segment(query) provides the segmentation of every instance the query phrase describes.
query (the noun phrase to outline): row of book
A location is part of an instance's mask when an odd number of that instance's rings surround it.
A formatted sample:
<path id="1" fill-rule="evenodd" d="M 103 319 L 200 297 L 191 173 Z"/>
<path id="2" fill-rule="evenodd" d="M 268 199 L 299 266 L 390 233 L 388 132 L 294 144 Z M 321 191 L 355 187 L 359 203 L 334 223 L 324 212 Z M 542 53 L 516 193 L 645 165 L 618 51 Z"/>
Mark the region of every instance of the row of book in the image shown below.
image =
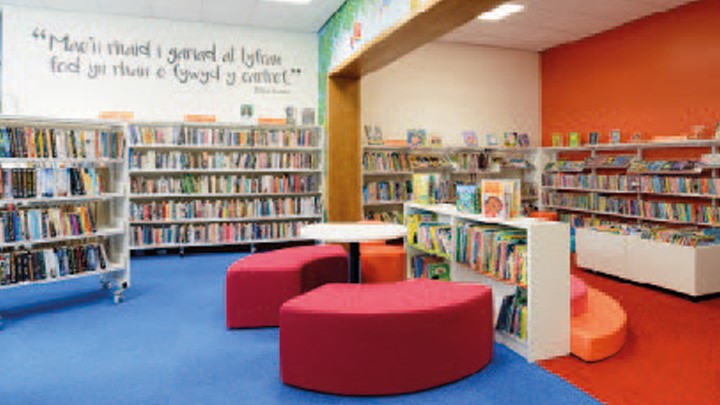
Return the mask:
<path id="1" fill-rule="evenodd" d="M 315 128 L 302 129 L 298 128 L 257 128 L 239 129 L 217 128 L 202 128 L 183 126 L 153 127 L 131 126 L 129 132 L 131 145 L 178 145 L 211 146 L 256 147 L 317 147 L 319 143 L 319 130 Z"/>
<path id="2" fill-rule="evenodd" d="M 697 194 L 710 195 L 720 195 L 720 179 L 705 177 L 654 176 L 640 175 L 601 175 L 595 176 L 591 175 L 559 174 L 547 174 L 543 175 L 542 181 L 544 186 L 553 187 L 576 188 L 595 190 L 622 191 L 650 193 Z"/>
<path id="3" fill-rule="evenodd" d="M 423 278 L 446 281 L 450 281 L 450 264 L 445 260 L 436 256 L 428 255 L 417 255 L 412 257 L 412 278 Z"/>
<path id="4" fill-rule="evenodd" d="M 406 219 L 407 220 L 408 236 L 409 243 L 426 251 L 438 254 L 444 256 L 449 256 L 452 248 L 452 230 L 449 224 L 441 222 L 437 222 L 435 214 L 419 214 L 409 214 Z"/>
<path id="5" fill-rule="evenodd" d="M 0 233 L 0 243 L 27 241 L 35 241 L 68 236 L 74 236 L 94 233 L 96 229 L 96 223 L 91 209 L 87 206 L 67 206 L 38 209 L 15 209 L 11 206 L 4 210 L 0 211 L 0 228 L 4 231 Z"/>
<path id="6" fill-rule="evenodd" d="M 458 227 L 457 256 L 457 261 L 467 265 L 476 271 L 498 279 L 521 285 L 527 285 L 527 259 L 528 249 L 526 231 L 519 229 L 515 229 L 491 225 L 468 223 Z"/>
<path id="7" fill-rule="evenodd" d="M 528 307 L 528 295 L 526 289 L 517 288 L 514 294 L 505 296 L 498 311 L 497 318 L 495 325 L 495 329 L 509 334 L 514 336 L 521 341 L 525 341 L 527 337 Z"/>
<path id="8" fill-rule="evenodd" d="M 617 175 L 594 175 L 578 174 L 556 173 L 545 173 L 542 177 L 542 182 L 543 186 L 552 187 L 589 189 L 594 190 L 623 191 L 637 191 L 640 183 L 639 176 Z"/>
<path id="9" fill-rule="evenodd" d="M 130 203 L 130 220 L 135 221 L 150 221 L 188 219 L 219 219 L 250 218 L 299 215 L 307 216 L 312 215 L 319 215 L 322 211 L 322 202 L 321 197 L 310 197 L 263 198 L 237 199 L 193 200 L 189 201 L 179 200 L 167 200 L 142 203 Z"/>
<path id="10" fill-rule="evenodd" d="M 275 169 L 308 169 L 317 167 L 318 159 L 315 153 L 299 152 L 255 152 L 251 153 L 243 152 L 217 152 L 213 153 L 203 152 L 159 151 L 130 152 L 130 169 L 137 169 Z"/>
<path id="11" fill-rule="evenodd" d="M 124 139 L 122 131 L 76 130 L 45 128 L 18 127 L 2 127 L 0 131 L 0 158 L 19 158 L 96 159 L 101 158 L 120 159 L 124 157 Z"/>
<path id="12" fill-rule="evenodd" d="M 97 196 L 104 192 L 105 184 L 102 180 L 102 176 L 99 172 L 104 169 L 97 169 L 93 167 L 73 167 L 69 168 L 51 167 L 37 167 L 30 165 L 34 167 L 24 168 L 0 169 L 0 197 L 7 199 L 16 199 L 35 198 L 39 196 L 47 198 L 73 196 Z"/>
<path id="13" fill-rule="evenodd" d="M 67 276 L 89 272 L 106 270 L 108 266 L 108 260 L 105 248 L 103 244 L 94 243 L 65 246 L 36 250 L 24 250 L 0 253 L 0 285 L 9 285 L 26 282 L 35 282 L 56 279 Z"/>
<path id="14" fill-rule="evenodd" d="M 387 223 L 403 224 L 404 218 L 402 210 L 392 209 L 387 210 L 378 210 L 366 211 L 364 217 L 367 220 L 379 221 Z"/>
<path id="15" fill-rule="evenodd" d="M 413 175 L 413 183 L 412 187 L 413 193 L 413 201 L 420 204 L 436 204 L 454 200 L 454 184 L 440 173 L 431 173 L 421 174 L 417 173 Z"/>
<path id="16" fill-rule="evenodd" d="M 406 181 L 385 181 L 369 182 L 363 185 L 363 203 L 381 201 L 410 201 L 412 194 L 412 182 L 408 180 Z"/>
<path id="17" fill-rule="evenodd" d="M 383 171 L 388 172 L 409 171 L 410 169 L 407 153 L 403 152 L 389 151 L 367 151 L 363 153 L 362 162 L 363 171 Z"/>
<path id="18" fill-rule="evenodd" d="M 457 170 L 470 171 L 480 171 L 487 170 L 490 165 L 490 156 L 488 153 L 480 152 L 463 152 L 457 154 L 453 157 L 453 161 Z"/>
<path id="19" fill-rule="evenodd" d="M 557 161 L 548 163 L 545 168 L 545 172 L 580 172 L 586 169 L 584 161 L 562 160 Z"/>
<path id="20" fill-rule="evenodd" d="M 657 228 L 646 228 L 642 230 L 641 237 L 645 239 L 658 241 L 671 244 L 694 247 L 712 245 L 718 243 L 718 229 L 707 229 L 703 230 L 693 229 L 679 229 Z"/>
<path id="21" fill-rule="evenodd" d="M 296 238 L 301 228 L 310 223 L 306 221 L 296 221 L 294 222 L 243 223 L 226 223 L 162 225 L 158 226 L 148 225 L 130 226 L 131 246 L 137 247 L 173 244 L 215 244 L 245 242 L 252 242 L 260 240 Z"/>
<path id="22" fill-rule="evenodd" d="M 171 193 L 175 194 L 244 193 L 295 193 L 316 192 L 321 184 L 318 175 L 263 175 L 259 176 L 247 175 L 201 175 L 183 174 L 185 175 L 153 177 L 136 176 L 130 179 L 131 193 L 140 194 L 164 194 Z"/>

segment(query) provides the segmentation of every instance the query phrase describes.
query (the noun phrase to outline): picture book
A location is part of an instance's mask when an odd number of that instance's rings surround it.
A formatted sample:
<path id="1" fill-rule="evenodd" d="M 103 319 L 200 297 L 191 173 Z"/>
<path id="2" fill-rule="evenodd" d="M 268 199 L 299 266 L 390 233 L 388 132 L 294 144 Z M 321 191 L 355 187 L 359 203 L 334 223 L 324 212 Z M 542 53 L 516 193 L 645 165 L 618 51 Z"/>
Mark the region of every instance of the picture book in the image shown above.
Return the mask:
<path id="1" fill-rule="evenodd" d="M 429 187 L 430 187 L 429 180 L 429 176 L 425 174 L 417 174 L 417 173 L 413 175 L 413 202 L 420 204 L 430 204 Z"/>
<path id="2" fill-rule="evenodd" d="M 421 147 L 427 145 L 427 134 L 424 130 L 411 129 L 407 131 L 407 144 L 411 147 Z"/>
<path id="3" fill-rule="evenodd" d="M 556 132 L 552 134 L 552 146 L 555 147 L 560 147 L 564 146 L 563 138 L 561 133 L 557 132 Z"/>
<path id="4" fill-rule="evenodd" d="M 478 194 L 478 185 L 459 185 L 456 186 L 456 205 L 459 212 L 475 214 L 479 213 Z"/>
<path id="5" fill-rule="evenodd" d="M 522 133 L 518 135 L 518 137 L 517 142 L 519 147 L 529 147 L 530 145 L 529 135 L 526 133 Z"/>
<path id="6" fill-rule="evenodd" d="M 576 147 L 580 146 L 580 134 L 577 132 L 570 132 L 568 138 L 568 146 L 572 147 Z"/>
<path id="7" fill-rule="evenodd" d="M 517 146 L 517 133 L 515 132 L 508 132 L 504 133 L 504 146 L 507 147 L 513 147 Z"/>
<path id="8" fill-rule="evenodd" d="M 304 108 L 302 111 L 302 124 L 305 125 L 315 125 L 315 109 L 313 108 Z"/>
<path id="9" fill-rule="evenodd" d="M 495 134 L 490 133 L 486 135 L 486 145 L 489 146 L 494 146 L 498 145 L 498 141 L 497 138 Z"/>
<path id="10" fill-rule="evenodd" d="M 615 144 L 616 144 L 620 143 L 621 139 L 621 133 L 619 129 L 615 129 L 610 132 L 610 143 Z"/>
<path id="11" fill-rule="evenodd" d="M 430 146 L 433 147 L 442 147 L 442 139 L 440 136 L 434 135 L 430 137 Z"/>
<path id="12" fill-rule="evenodd" d="M 520 187 L 521 189 L 520 181 L 516 179 L 494 179 L 492 180 L 482 180 L 481 185 L 481 203 L 482 215 L 486 217 L 499 218 L 510 218 L 519 216 L 520 212 L 521 202 Z"/>
<path id="13" fill-rule="evenodd" d="M 590 145 L 594 145 L 598 144 L 599 140 L 599 132 L 590 132 L 589 137 L 589 143 Z"/>
<path id="14" fill-rule="evenodd" d="M 462 133 L 464 145 L 468 147 L 476 147 L 478 146 L 478 142 L 477 135 L 474 131 L 466 131 Z"/>
<path id="15" fill-rule="evenodd" d="M 448 262 L 437 262 L 435 263 L 428 263 L 426 266 L 426 270 L 427 278 L 435 280 L 450 281 L 450 270 Z"/>

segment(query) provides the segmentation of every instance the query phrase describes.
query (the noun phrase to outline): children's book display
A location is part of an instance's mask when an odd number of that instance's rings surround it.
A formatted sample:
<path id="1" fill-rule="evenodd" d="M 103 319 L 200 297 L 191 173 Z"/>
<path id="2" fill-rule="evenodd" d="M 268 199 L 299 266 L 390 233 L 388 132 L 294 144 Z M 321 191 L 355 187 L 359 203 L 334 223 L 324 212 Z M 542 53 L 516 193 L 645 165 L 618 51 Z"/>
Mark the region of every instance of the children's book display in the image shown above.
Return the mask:
<path id="1" fill-rule="evenodd" d="M 495 329 L 514 336 L 518 339 L 523 341 L 527 339 L 528 305 L 527 289 L 517 289 L 515 294 L 503 297 L 502 304 L 498 313 Z"/>
<path id="2" fill-rule="evenodd" d="M 480 187 L 476 185 L 456 185 L 456 205 L 459 212 L 465 213 L 476 214 L 480 213 Z"/>
<path id="3" fill-rule="evenodd" d="M 136 249 L 150 249 L 166 247 L 204 246 L 298 240 L 299 226 L 321 220 L 323 210 L 321 202 L 321 130 L 317 127 L 252 127 L 230 124 L 139 123 L 130 127 L 130 181 L 133 221 L 131 229 L 131 248 Z M 372 156 L 365 156 L 366 163 L 381 171 L 406 164 L 391 154 L 378 151 Z M 383 198 L 407 193 L 396 184 L 377 182 L 365 190 L 367 198 Z M 382 142 L 378 127 L 365 127 L 369 143 Z"/>
<path id="4" fill-rule="evenodd" d="M 387 172 L 391 173 L 396 172 L 403 172 L 408 171 L 411 169 L 409 164 L 407 152 L 401 151 L 380 151 L 366 150 L 363 154 L 362 163 L 364 172 Z"/>
<path id="5" fill-rule="evenodd" d="M 104 287 L 115 286 L 114 302 L 122 301 L 122 292 L 129 287 L 129 260 L 126 210 L 128 205 L 126 191 L 128 165 L 126 160 L 125 125 L 106 122 L 18 118 L 0 118 L 0 285 L 7 288 L 34 283 L 46 283 L 88 275 L 99 274 Z"/>
<path id="6" fill-rule="evenodd" d="M 409 201 L 412 195 L 413 187 L 412 181 L 408 180 L 406 181 L 374 181 L 368 182 L 363 185 L 363 203 L 365 204 L 383 202 L 402 202 Z"/>
<path id="7" fill-rule="evenodd" d="M 413 257 L 412 262 L 412 269 L 411 269 L 413 278 L 424 278 L 445 281 L 450 281 L 450 272 L 449 263 L 445 260 L 439 257 L 430 255 L 418 255 Z"/>
<path id="8" fill-rule="evenodd" d="M 474 270 L 496 279 L 516 285 L 523 286 L 527 285 L 527 235 L 525 230 L 509 228 L 500 226 L 467 223 L 457 228 L 458 239 L 457 244 L 457 261 L 468 266 Z"/>
<path id="9" fill-rule="evenodd" d="M 413 173 L 412 191 L 413 201 L 420 204 L 436 204 L 452 200 L 452 185 L 445 175 L 438 173 Z"/>
<path id="10" fill-rule="evenodd" d="M 423 147 L 428 145 L 428 141 L 427 132 L 423 129 L 411 129 L 407 131 L 407 145 L 414 148 L 417 147 Z"/>
<path id="11" fill-rule="evenodd" d="M 504 219 L 518 217 L 521 212 L 521 190 L 520 181 L 516 179 L 484 179 L 481 183 L 481 205 L 482 215 L 489 218 L 500 218 Z"/>
<path id="12" fill-rule="evenodd" d="M 570 132 L 568 136 L 568 146 L 571 147 L 576 147 L 580 146 L 580 134 L 577 132 Z"/>
<path id="13" fill-rule="evenodd" d="M 477 147 L 478 145 L 478 140 L 476 132 L 472 131 L 466 131 L 462 133 L 463 140 L 463 144 L 467 147 Z"/>
<path id="14" fill-rule="evenodd" d="M 382 133 L 380 128 L 376 126 L 364 125 L 364 129 L 367 145 L 383 145 L 383 140 Z"/>

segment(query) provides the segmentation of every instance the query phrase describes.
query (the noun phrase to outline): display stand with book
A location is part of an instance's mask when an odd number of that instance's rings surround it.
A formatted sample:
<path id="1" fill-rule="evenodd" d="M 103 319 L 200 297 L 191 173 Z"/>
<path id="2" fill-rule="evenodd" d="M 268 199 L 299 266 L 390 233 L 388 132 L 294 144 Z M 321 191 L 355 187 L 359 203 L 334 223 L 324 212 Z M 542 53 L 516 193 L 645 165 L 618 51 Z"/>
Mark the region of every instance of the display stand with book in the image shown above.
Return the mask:
<path id="1" fill-rule="evenodd" d="M 125 124 L 102 121 L 65 120 L 0 116 L 0 290 L 38 284 L 43 284 L 98 275 L 104 289 L 116 288 L 113 296 L 116 303 L 123 301 L 123 291 L 130 287 L 130 272 L 128 242 L 128 176 L 126 156 Z"/>
<path id="2" fill-rule="evenodd" d="M 447 204 L 431 205 L 408 203 L 404 206 L 407 229 L 408 276 L 484 284 L 493 288 L 495 323 L 495 339 L 532 362 L 568 354 L 570 350 L 570 275 L 569 224 L 543 221 L 524 217 L 507 219 L 490 218 L 458 211 L 455 206 Z"/>
<path id="3" fill-rule="evenodd" d="M 720 258 L 720 241 L 717 237 L 720 226 L 720 180 L 717 167 L 702 161 L 702 154 L 715 154 L 720 144 L 718 140 L 696 140 L 694 141 L 594 145 L 576 148 L 546 148 L 547 152 L 553 155 L 554 161 L 547 166 L 542 181 L 542 206 L 546 209 L 555 209 L 561 214 L 561 218 L 576 225 L 576 252 L 579 266 L 637 282 L 654 285 L 695 297 L 720 292 L 720 273 L 716 271 L 714 263 Z M 667 160 L 667 151 L 672 149 L 683 155 L 681 159 Z"/>
<path id="4" fill-rule="evenodd" d="M 148 123 L 135 122 L 129 128 L 130 147 L 131 205 L 131 250 L 177 248 L 182 255 L 185 248 L 236 245 L 248 245 L 252 251 L 257 244 L 302 242 L 298 234 L 302 226 L 320 221 L 323 215 L 322 196 L 322 132 L 318 126 L 246 126 L 229 123 Z"/>

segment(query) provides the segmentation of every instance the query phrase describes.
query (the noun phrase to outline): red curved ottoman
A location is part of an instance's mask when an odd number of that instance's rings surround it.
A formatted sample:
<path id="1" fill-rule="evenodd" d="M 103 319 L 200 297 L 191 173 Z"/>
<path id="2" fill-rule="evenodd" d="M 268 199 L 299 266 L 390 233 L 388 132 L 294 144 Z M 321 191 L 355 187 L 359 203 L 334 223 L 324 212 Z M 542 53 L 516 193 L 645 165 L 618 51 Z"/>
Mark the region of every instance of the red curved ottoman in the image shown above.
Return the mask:
<path id="1" fill-rule="evenodd" d="M 492 292 L 489 287 L 476 284 L 463 284 L 430 280 L 410 280 L 402 282 L 377 284 L 329 284 L 285 302 L 280 311 L 280 361 L 281 377 L 284 383 L 309 390 L 346 395 L 386 395 L 413 392 L 445 384 L 468 376 L 480 370 L 491 360 L 493 351 Z"/>
<path id="2" fill-rule="evenodd" d="M 228 328 L 260 327 L 265 326 L 277 326 L 280 306 L 289 299 L 326 283 L 335 283 L 346 282 L 348 278 L 348 257 L 346 252 L 340 245 L 316 245 L 281 249 L 273 251 L 255 254 L 239 259 L 230 265 L 226 274 L 226 324 Z"/>

